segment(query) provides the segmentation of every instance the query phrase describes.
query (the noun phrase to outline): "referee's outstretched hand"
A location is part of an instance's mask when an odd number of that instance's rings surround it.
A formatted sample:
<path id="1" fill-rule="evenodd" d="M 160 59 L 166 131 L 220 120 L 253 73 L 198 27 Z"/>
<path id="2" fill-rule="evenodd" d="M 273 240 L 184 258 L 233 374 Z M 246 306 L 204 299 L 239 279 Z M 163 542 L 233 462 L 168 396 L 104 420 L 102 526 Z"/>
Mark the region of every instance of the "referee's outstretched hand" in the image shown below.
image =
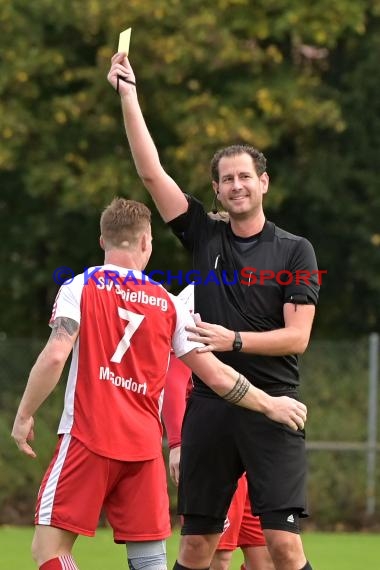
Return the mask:
<path id="1" fill-rule="evenodd" d="M 125 53 L 117 53 L 112 56 L 111 65 L 107 78 L 109 82 L 112 86 L 120 95 L 124 95 L 134 89 L 136 84 L 135 76 L 133 70 Z"/>
<path id="2" fill-rule="evenodd" d="M 195 322 L 194 326 L 187 326 L 186 331 L 192 334 L 188 334 L 188 340 L 202 343 L 206 346 L 197 349 L 198 353 L 207 352 L 223 352 L 232 350 L 232 346 L 235 336 L 234 332 L 220 325 L 213 324 L 202 321 L 198 314 L 194 314 L 193 317 Z"/>

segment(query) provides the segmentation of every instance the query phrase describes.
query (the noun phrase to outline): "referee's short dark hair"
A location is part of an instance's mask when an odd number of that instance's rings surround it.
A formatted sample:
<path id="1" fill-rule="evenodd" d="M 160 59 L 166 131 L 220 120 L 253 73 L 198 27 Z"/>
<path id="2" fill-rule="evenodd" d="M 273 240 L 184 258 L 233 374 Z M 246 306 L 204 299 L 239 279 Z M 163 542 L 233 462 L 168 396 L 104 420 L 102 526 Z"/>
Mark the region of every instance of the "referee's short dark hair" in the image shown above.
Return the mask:
<path id="1" fill-rule="evenodd" d="M 251 146 L 246 144 L 237 144 L 219 149 L 214 155 L 211 161 L 211 176 L 213 181 L 219 182 L 219 170 L 218 170 L 220 159 L 224 157 L 230 157 L 244 154 L 248 154 L 252 158 L 257 175 L 260 176 L 266 171 L 267 161 L 263 153 Z"/>

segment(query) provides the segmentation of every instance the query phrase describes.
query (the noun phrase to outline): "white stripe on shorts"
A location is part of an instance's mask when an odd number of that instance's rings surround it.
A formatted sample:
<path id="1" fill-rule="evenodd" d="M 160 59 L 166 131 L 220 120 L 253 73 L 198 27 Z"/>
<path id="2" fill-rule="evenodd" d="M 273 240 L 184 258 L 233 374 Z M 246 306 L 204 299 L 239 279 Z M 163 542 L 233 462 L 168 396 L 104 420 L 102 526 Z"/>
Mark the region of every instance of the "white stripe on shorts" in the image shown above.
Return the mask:
<path id="1" fill-rule="evenodd" d="M 64 464 L 71 438 L 71 434 L 65 434 L 62 436 L 62 440 L 57 458 L 48 478 L 46 485 L 41 497 L 40 505 L 36 520 L 36 524 L 46 525 L 50 525 L 55 494 L 60 474 Z M 71 570 L 71 567 L 67 567 L 70 570 Z M 62 568 L 66 570 L 66 567 Z"/>

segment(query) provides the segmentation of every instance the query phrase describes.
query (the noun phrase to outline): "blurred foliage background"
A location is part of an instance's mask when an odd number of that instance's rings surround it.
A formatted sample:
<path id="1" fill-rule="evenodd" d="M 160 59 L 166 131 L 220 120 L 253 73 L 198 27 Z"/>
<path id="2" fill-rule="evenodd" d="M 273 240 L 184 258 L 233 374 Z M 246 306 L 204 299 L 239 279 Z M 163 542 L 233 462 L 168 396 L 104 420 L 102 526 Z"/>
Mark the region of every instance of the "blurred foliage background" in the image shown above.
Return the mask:
<path id="1" fill-rule="evenodd" d="M 354 442 L 363 444 L 363 449 L 354 450 L 336 449 L 312 449 L 308 450 L 309 468 L 308 498 L 311 516 L 302 526 L 311 529 L 357 530 L 370 529 L 380 531 L 380 461 L 377 453 L 376 478 L 373 490 L 368 488 L 367 460 L 368 454 L 364 446 L 367 440 L 368 385 L 369 364 L 368 359 L 368 338 L 359 337 L 353 340 L 314 340 L 301 360 L 302 385 L 301 396 L 308 406 L 309 410 L 306 430 L 308 442 Z M 56 442 L 56 432 L 62 408 L 65 382 L 61 382 L 35 417 L 35 439 L 33 447 L 37 453 L 37 460 L 32 460 L 22 455 L 9 436 L 19 398 L 23 390 L 26 374 L 44 342 L 27 339 L 11 339 L 0 342 L 0 524 L 32 524 L 36 495 L 42 475 L 50 461 Z M 172 514 L 175 521 L 176 489 L 168 477 Z M 373 513 L 368 513 L 367 502 L 369 494 L 373 493 L 375 509 Z M 380 392 L 376 398 L 380 409 Z M 380 416 L 376 424 L 380 433 Z M 168 449 L 165 444 L 164 450 L 166 457 Z"/>
<path id="2" fill-rule="evenodd" d="M 163 164 L 185 191 L 193 192 L 211 205 L 210 158 L 220 146 L 243 141 L 259 147 L 268 157 L 271 186 L 265 205 L 268 217 L 291 232 L 305 234 L 314 244 L 321 269 L 327 269 L 314 334 L 322 337 L 332 334 L 342 336 L 379 330 L 380 310 L 380 197 L 377 166 L 380 146 L 380 77 L 377 69 L 380 53 L 380 0 L 318 0 L 312 3 L 299 0 L 194 0 L 185 3 L 178 0 L 108 0 L 67 0 L 59 3 L 52 0 L 0 0 L 0 138 L 0 225 L 2 229 L 0 277 L 1 331 L 8 336 L 46 334 L 46 323 L 57 287 L 51 276 L 55 267 L 67 266 L 78 272 L 103 259 L 97 243 L 99 211 L 117 194 L 150 202 L 136 175 L 124 134 L 118 97 L 106 80 L 111 56 L 117 50 L 118 32 L 132 25 L 130 59 L 137 76 L 139 96 L 150 129 L 160 151 Z M 189 266 L 183 250 L 155 215 L 155 251 L 149 268 L 174 269 Z"/>
<path id="3" fill-rule="evenodd" d="M 184 190 L 195 194 L 211 207 L 212 198 L 209 165 L 213 153 L 221 146 L 239 142 L 254 144 L 267 155 L 271 185 L 265 204 L 267 217 L 291 232 L 303 234 L 314 244 L 320 268 L 329 272 L 324 278 L 313 336 L 316 342 L 351 338 L 350 356 L 356 355 L 355 340 L 380 329 L 380 198 L 378 168 L 380 145 L 380 73 L 380 0 L 254 0 L 143 0 L 67 0 L 60 2 L 49 0 L 0 0 L 0 226 L 2 231 L 0 277 L 1 397 L 0 436 L 6 443 L 0 455 L 3 513 L 30 507 L 30 486 L 34 488 L 42 466 L 19 457 L 17 449 L 8 448 L 9 428 L 28 370 L 48 333 L 47 324 L 57 288 L 51 275 L 56 267 L 66 266 L 77 272 L 103 261 L 98 244 L 99 211 L 117 194 L 151 203 L 136 174 L 124 134 L 119 99 L 106 80 L 111 56 L 116 51 L 119 31 L 132 26 L 130 58 L 136 74 L 141 105 L 165 167 Z M 154 252 L 148 269 L 175 270 L 189 267 L 189 259 L 154 210 Z M 38 434 L 42 441 L 42 462 L 48 457 L 44 426 L 52 426 L 61 406 L 60 398 L 42 413 Z M 344 389 L 362 387 L 366 373 L 353 367 L 352 380 L 343 384 Z M 316 391 L 325 375 L 322 354 L 314 362 Z M 325 385 L 327 391 L 343 381 L 332 354 L 331 366 L 336 371 Z M 326 418 L 310 429 L 315 440 L 320 430 L 326 438 Z M 334 410 L 336 393 L 327 395 L 328 406 Z M 359 439 L 362 435 L 360 424 L 352 423 Z M 353 391 L 346 408 L 356 404 Z M 347 468 L 337 466 L 337 474 Z M 323 401 L 315 409 L 323 410 Z"/>

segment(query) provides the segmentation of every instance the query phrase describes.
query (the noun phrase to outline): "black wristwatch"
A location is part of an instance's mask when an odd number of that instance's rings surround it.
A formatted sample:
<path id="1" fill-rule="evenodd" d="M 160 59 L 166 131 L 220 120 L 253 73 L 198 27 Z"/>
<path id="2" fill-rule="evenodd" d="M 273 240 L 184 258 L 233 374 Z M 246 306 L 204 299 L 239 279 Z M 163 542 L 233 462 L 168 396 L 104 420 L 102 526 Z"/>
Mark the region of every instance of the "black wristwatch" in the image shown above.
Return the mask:
<path id="1" fill-rule="evenodd" d="M 232 350 L 237 352 L 241 350 L 243 345 L 240 333 L 236 331 L 235 332 L 235 338 L 232 346 Z"/>

